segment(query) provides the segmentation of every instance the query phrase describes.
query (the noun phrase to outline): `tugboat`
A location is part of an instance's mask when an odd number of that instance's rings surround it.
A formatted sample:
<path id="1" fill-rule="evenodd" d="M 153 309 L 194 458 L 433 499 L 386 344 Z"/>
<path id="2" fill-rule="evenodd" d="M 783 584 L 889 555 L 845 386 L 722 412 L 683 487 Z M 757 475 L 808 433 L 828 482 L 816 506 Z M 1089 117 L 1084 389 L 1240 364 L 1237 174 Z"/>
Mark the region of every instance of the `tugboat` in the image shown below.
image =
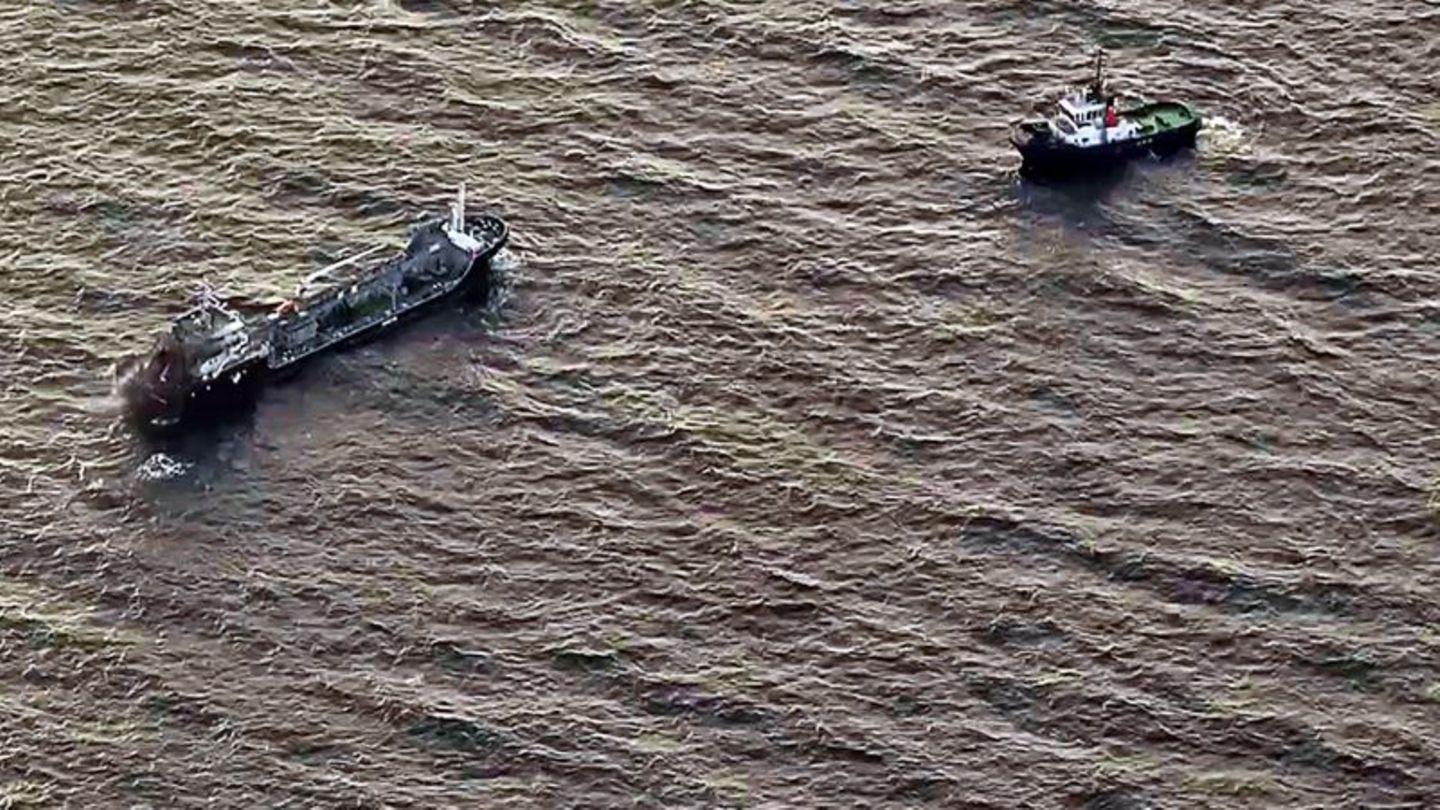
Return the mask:
<path id="1" fill-rule="evenodd" d="M 129 361 L 117 375 L 117 386 L 133 422 L 144 432 L 161 433 L 176 429 L 196 418 L 241 406 L 255 395 L 266 380 L 296 369 L 304 360 L 359 339 L 375 335 L 455 294 L 488 295 L 492 260 L 508 241 L 508 225 L 491 215 L 466 215 L 463 184 L 448 217 L 435 218 L 411 229 L 407 247 L 389 259 L 360 269 L 359 261 L 380 251 L 378 247 L 326 267 L 308 276 L 295 295 L 268 311 L 243 313 L 208 289 L 201 292 L 192 308 L 177 318 L 146 356 Z"/>
<path id="2" fill-rule="evenodd" d="M 1117 168 L 1134 159 L 1149 156 L 1163 158 L 1194 145 L 1202 124 L 1201 117 L 1187 105 L 1176 101 L 1163 101 L 1120 106 L 1104 82 L 1104 50 L 1097 50 L 1094 77 L 1089 87 L 1067 93 L 1058 100 L 1058 113 L 1049 118 L 1023 121 L 1012 130 L 1011 141 L 1022 156 L 1022 173 L 1034 176 L 1069 176 L 1102 172 Z"/>

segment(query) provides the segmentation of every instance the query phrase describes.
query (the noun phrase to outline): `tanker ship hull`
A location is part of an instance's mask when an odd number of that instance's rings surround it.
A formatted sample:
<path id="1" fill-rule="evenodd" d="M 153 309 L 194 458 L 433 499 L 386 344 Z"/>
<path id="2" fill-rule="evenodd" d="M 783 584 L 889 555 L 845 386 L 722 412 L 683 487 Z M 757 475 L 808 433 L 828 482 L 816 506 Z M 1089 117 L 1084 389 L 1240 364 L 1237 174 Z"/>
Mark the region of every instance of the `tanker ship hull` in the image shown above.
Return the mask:
<path id="1" fill-rule="evenodd" d="M 311 275 L 307 284 L 325 276 L 319 290 L 303 288 L 299 297 L 284 302 L 274 311 L 244 317 L 212 295 L 176 321 L 148 356 L 130 362 L 117 373 L 117 387 L 132 422 L 142 433 L 162 435 L 250 409 L 267 384 L 290 378 L 307 359 L 378 336 L 407 321 L 461 298 L 486 300 L 492 284 L 492 260 L 507 242 L 508 230 L 499 218 L 463 216 L 463 195 L 450 220 L 436 220 L 414 230 L 406 250 L 389 261 L 343 279 L 334 278 L 331 271 L 354 260 L 344 261 Z"/>

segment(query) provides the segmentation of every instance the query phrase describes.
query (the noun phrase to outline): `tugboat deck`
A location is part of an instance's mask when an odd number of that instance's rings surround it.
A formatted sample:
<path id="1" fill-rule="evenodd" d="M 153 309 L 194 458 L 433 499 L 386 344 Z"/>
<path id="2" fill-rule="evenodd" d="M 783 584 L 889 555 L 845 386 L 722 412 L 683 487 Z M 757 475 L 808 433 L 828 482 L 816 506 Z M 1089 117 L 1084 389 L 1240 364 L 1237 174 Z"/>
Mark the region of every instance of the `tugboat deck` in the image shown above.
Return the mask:
<path id="1" fill-rule="evenodd" d="M 1142 135 L 1182 128 L 1196 122 L 1197 116 L 1189 107 L 1179 102 L 1164 101 L 1146 104 L 1120 113 L 1137 124 Z"/>

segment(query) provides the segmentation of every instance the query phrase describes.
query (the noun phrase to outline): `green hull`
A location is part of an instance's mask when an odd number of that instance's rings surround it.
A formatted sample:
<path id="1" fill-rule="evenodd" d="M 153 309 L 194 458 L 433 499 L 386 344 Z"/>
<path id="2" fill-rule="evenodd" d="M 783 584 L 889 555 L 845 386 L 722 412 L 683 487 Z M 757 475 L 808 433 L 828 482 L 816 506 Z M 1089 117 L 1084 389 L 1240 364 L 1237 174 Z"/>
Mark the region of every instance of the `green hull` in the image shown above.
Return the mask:
<path id="1" fill-rule="evenodd" d="M 1132 120 L 1139 126 L 1141 136 L 1156 135 L 1168 132 L 1199 128 L 1202 118 L 1188 106 L 1179 102 L 1163 101 L 1146 104 L 1119 112 L 1120 117 Z"/>

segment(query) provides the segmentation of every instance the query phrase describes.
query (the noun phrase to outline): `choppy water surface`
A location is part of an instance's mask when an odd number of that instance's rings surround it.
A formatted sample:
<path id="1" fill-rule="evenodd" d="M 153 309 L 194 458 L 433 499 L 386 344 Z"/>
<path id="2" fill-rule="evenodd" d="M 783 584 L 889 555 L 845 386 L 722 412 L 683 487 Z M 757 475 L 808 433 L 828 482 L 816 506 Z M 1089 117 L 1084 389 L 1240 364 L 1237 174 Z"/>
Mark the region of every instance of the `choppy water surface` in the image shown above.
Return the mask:
<path id="1" fill-rule="evenodd" d="M 23 0 L 0 9 L 5 116 L 0 117 L 0 409 L 0 805 L 103 807 L 767 806 L 1157 808 L 1432 806 L 1440 790 L 1440 571 L 1430 494 L 1439 454 L 1437 397 L 1440 10 L 1432 3 L 1003 2 L 284 2 Z M 382 240 L 398 244 L 408 220 L 440 209 L 459 180 L 515 229 L 505 300 L 488 312 L 456 307 L 390 338 L 318 363 L 239 422 L 160 447 L 139 442 L 116 418 L 108 369 L 172 318 L 201 280 L 257 297 L 284 293 L 315 266 Z M 1045 189 L 1017 180 L 1005 124 L 1083 72 L 1093 45 L 1108 45 L 1119 86 L 1192 99 L 1212 120 L 1196 155 L 1089 188 Z"/>

